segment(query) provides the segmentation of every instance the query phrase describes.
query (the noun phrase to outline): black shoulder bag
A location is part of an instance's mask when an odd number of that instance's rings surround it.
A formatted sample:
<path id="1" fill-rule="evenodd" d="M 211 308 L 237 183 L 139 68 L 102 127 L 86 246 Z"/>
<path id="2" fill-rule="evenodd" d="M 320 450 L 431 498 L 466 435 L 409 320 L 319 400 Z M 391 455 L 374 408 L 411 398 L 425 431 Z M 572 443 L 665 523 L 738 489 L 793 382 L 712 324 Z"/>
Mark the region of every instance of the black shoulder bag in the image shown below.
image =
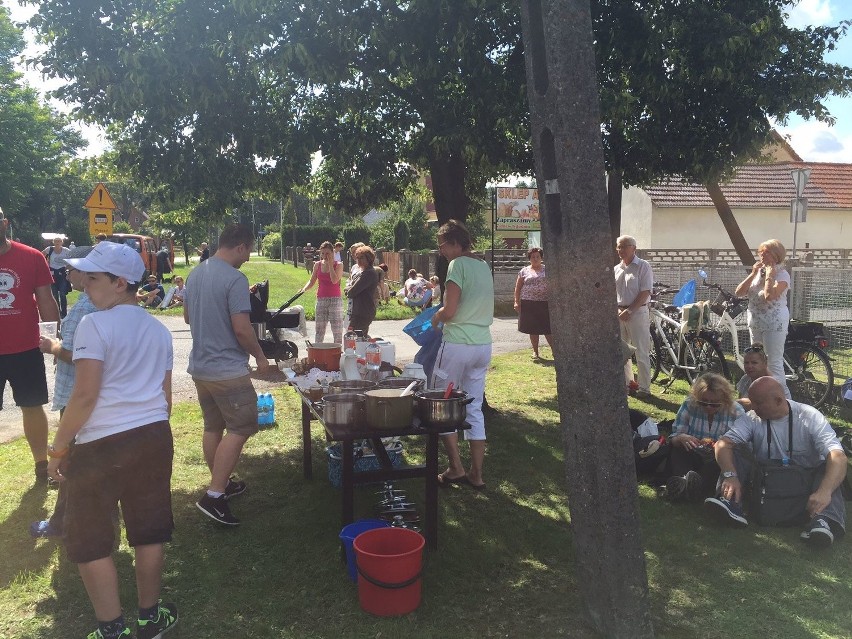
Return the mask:
<path id="1" fill-rule="evenodd" d="M 813 491 L 814 480 L 821 467 L 807 468 L 794 464 L 792 460 L 793 442 L 793 408 L 789 406 L 788 421 L 788 460 L 771 459 L 772 430 L 770 421 L 766 419 L 768 460 L 762 461 L 755 459 L 752 474 L 751 515 L 761 526 L 792 526 L 804 524 L 808 518 L 806 508 L 809 497 Z"/>

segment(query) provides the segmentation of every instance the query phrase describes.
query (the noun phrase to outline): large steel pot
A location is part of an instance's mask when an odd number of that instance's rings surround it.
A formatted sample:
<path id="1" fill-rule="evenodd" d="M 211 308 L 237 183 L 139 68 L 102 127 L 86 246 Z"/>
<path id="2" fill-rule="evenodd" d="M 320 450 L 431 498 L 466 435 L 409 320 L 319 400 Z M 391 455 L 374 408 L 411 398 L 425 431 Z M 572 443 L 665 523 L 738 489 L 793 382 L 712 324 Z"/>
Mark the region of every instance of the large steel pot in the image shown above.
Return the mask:
<path id="1" fill-rule="evenodd" d="M 309 366 L 318 368 L 325 371 L 339 371 L 341 352 L 341 345 L 337 343 L 314 343 L 307 346 L 308 362 Z"/>
<path id="2" fill-rule="evenodd" d="M 428 427 L 454 429 L 460 427 L 464 424 L 466 417 L 466 406 L 473 401 L 474 397 L 463 391 L 451 391 L 449 398 L 444 397 L 445 391 L 434 390 L 430 391 L 421 391 L 414 394 L 421 425 Z"/>
<path id="3" fill-rule="evenodd" d="M 341 427 L 354 427 L 359 425 L 363 422 L 364 396 L 350 393 L 340 394 L 326 394 L 318 405 L 323 410 L 323 420 L 327 425 Z"/>
<path id="4" fill-rule="evenodd" d="M 412 377 L 398 376 L 400 377 L 390 377 L 382 379 L 378 383 L 378 388 L 405 389 L 413 382 L 418 382 L 414 389 L 415 392 L 424 389 L 425 381 L 421 379 Z"/>
<path id="5" fill-rule="evenodd" d="M 375 389 L 377 386 L 375 382 L 364 380 L 335 380 L 329 383 L 329 389 L 331 393 L 340 393 L 344 394 L 357 393 L 362 393 L 368 390 Z"/>
<path id="6" fill-rule="evenodd" d="M 369 427 L 377 429 L 390 429 L 405 428 L 411 426 L 413 417 L 413 407 L 414 395 L 400 396 L 404 389 L 378 389 L 365 392 L 365 416 Z"/>

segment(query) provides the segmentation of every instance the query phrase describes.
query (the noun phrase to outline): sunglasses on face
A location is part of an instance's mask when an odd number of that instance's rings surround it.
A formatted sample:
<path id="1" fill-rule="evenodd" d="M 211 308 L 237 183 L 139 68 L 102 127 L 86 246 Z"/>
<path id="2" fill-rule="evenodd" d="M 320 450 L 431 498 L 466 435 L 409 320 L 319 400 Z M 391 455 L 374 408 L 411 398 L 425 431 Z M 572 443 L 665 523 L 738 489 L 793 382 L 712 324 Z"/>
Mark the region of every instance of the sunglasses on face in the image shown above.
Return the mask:
<path id="1" fill-rule="evenodd" d="M 699 406 L 706 407 L 711 407 L 718 408 L 722 406 L 723 404 L 719 402 L 712 402 L 701 400 L 697 400 L 696 402 Z"/>

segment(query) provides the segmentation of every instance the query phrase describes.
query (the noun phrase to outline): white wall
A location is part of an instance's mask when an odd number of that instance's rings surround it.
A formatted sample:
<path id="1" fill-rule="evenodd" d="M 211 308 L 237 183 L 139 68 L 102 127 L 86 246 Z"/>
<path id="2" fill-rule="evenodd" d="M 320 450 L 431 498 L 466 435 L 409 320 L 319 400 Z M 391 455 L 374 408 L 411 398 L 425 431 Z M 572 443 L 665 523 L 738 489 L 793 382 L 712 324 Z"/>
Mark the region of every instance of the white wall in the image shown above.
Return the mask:
<path id="1" fill-rule="evenodd" d="M 638 248 L 661 248 L 654 245 L 652 222 L 652 203 L 650 198 L 644 190 L 636 187 L 630 187 L 622 191 L 622 209 L 621 234 L 633 236 L 637 241 Z"/>
<path id="2" fill-rule="evenodd" d="M 731 248 L 731 243 L 715 208 L 665 208 L 653 207 L 652 244 L 639 243 L 640 247 L 660 249 L 667 248 Z M 808 211 L 808 222 L 798 224 L 796 243 L 797 249 L 802 249 L 808 241 L 812 247 L 824 249 L 852 247 L 852 210 L 812 210 Z M 789 222 L 789 210 L 769 209 L 738 209 L 733 213 L 747 242 L 753 248 L 763 241 L 770 238 L 779 239 L 789 251 L 793 245 L 794 225 Z"/>

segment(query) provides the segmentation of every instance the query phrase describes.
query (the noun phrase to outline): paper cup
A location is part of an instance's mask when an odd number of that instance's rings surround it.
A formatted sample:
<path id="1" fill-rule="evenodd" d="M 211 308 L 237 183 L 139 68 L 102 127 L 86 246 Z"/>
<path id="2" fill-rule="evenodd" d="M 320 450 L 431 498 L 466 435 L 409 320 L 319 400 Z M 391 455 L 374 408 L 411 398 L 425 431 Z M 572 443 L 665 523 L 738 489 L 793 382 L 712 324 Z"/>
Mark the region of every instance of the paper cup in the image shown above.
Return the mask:
<path id="1" fill-rule="evenodd" d="M 57 339 L 57 322 L 39 322 L 39 333 L 41 336 L 48 337 L 52 339 Z"/>

